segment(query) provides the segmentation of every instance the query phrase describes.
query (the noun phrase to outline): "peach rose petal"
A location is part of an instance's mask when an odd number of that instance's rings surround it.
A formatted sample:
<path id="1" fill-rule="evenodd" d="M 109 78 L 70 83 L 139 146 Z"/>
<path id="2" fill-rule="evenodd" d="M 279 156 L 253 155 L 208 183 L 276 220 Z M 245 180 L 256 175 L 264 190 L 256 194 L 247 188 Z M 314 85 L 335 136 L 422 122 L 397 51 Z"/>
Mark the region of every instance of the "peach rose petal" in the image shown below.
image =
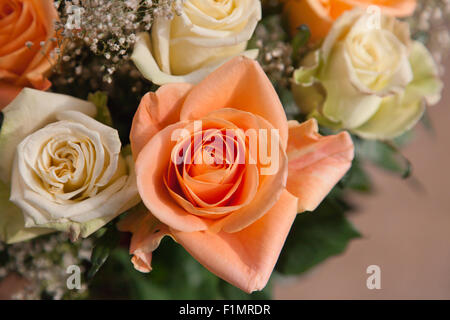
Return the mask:
<path id="1" fill-rule="evenodd" d="M 50 40 L 57 37 L 54 30 L 54 21 L 59 20 L 57 11 L 52 0 L 16 1 L 18 0 L 7 1 L 7 6 L 12 9 L 11 13 L 1 19 L 0 24 L 0 109 L 8 104 L 12 99 L 11 86 L 20 88 L 27 87 L 31 87 L 41 90 L 46 90 L 52 85 L 46 76 L 57 58 L 50 58 L 50 53 L 57 45 L 55 41 Z M 34 45 L 26 48 L 25 43 L 29 41 Z M 41 42 L 45 43 L 44 47 L 39 46 Z"/>
<path id="2" fill-rule="evenodd" d="M 223 217 L 227 215 L 232 211 L 238 210 L 241 206 L 237 206 L 219 207 L 205 209 L 196 207 L 189 201 L 177 193 L 170 189 L 169 192 L 175 201 L 183 208 L 188 212 L 196 216 L 205 218 L 210 219 L 218 219 Z"/>
<path id="3" fill-rule="evenodd" d="M 1 110 L 5 107 L 12 101 L 13 101 L 15 97 L 19 94 L 22 89 L 21 87 L 15 86 L 8 83 L 3 83 L 5 82 L 0 81 L 0 110 Z"/>
<path id="4" fill-rule="evenodd" d="M 321 136 L 318 132 L 318 126 L 315 119 L 310 120 L 301 124 L 295 121 L 289 121 L 289 139 L 287 151 L 289 162 L 289 174 L 287 182 L 287 190 L 298 198 L 298 208 L 299 212 L 308 211 L 313 211 L 336 184 L 344 175 L 350 167 L 354 156 L 354 147 L 350 135 L 346 132 L 330 136 Z"/>
<path id="5" fill-rule="evenodd" d="M 210 229 L 217 233 L 220 230 L 231 233 L 238 232 L 247 227 L 265 215 L 280 198 L 285 188 L 287 176 L 287 161 L 281 160 L 281 166 L 282 166 L 276 175 L 270 175 L 262 177 L 263 180 L 259 182 L 259 187 L 252 201 L 246 206 L 239 209 L 222 219 L 211 225 Z M 255 182 L 254 186 L 258 187 Z"/>
<path id="6" fill-rule="evenodd" d="M 13 11 L 6 16 L 2 16 L 4 17 L 0 20 L 0 28 L 7 28 L 3 30 L 5 31 L 3 32 L 9 32 L 13 29 L 14 25 L 14 23 L 19 17 L 21 13 L 18 3 L 14 2 L 10 2 L 9 4 L 11 7 Z M 1 45 L 5 44 L 0 42 Z M 6 35 L 9 37 L 9 34 Z"/>
<path id="7" fill-rule="evenodd" d="M 137 181 L 138 189 L 144 203 L 153 215 L 162 222 L 173 228 L 187 232 L 193 232 L 207 229 L 208 225 L 207 221 L 189 213 L 177 204 L 170 194 L 164 183 L 165 178 L 171 158 L 171 152 L 177 141 L 171 140 L 174 130 L 185 128 L 186 122 L 179 122 L 169 126 L 160 131 L 146 144 L 137 157 L 135 169 L 137 177 Z"/>
<path id="8" fill-rule="evenodd" d="M 260 219 L 248 227 L 236 233 L 203 231 L 189 233 L 171 230 L 174 239 L 178 242 L 197 260 L 210 271 L 226 281 L 248 293 L 262 289 L 266 286 L 292 224 L 297 214 L 297 199 L 286 191 L 283 191 L 279 201 Z"/>
<path id="9" fill-rule="evenodd" d="M 24 3 L 24 11 L 17 22 L 15 29 L 14 29 L 8 42 L 5 46 L 1 48 L 0 53 L 3 57 L 13 53 L 19 49 L 25 48 L 24 45 L 25 42 L 30 39 L 38 39 L 45 42 L 45 35 L 40 32 L 39 28 L 41 27 L 37 21 L 34 13 L 31 8 L 27 8 L 31 3 Z"/>
<path id="10" fill-rule="evenodd" d="M 11 72 L 16 78 L 20 77 L 17 75 L 24 72 L 27 66 L 26 64 L 18 64 L 17 61 L 26 61 L 32 59 L 40 49 L 36 47 L 30 49 L 23 45 L 21 47 L 8 54 L 0 55 L 0 70 Z"/>
<path id="11" fill-rule="evenodd" d="M 129 253 L 134 255 L 131 259 L 131 261 L 133 265 L 136 270 L 143 273 L 147 273 L 151 271 L 152 269 L 151 265 L 152 257 L 152 253 L 145 253 L 141 251 L 140 251 L 132 253 L 131 252 Z"/>
<path id="12" fill-rule="evenodd" d="M 130 136 L 133 155 L 136 159 L 138 155 L 147 142 L 158 132 L 167 126 L 176 123 L 179 119 L 179 115 L 180 109 L 188 92 L 192 89 L 192 84 L 168 84 L 158 89 L 155 93 L 151 92 L 147 93 L 142 99 L 133 120 Z"/>
<path id="13" fill-rule="evenodd" d="M 152 215 L 148 212 L 144 211 L 140 211 L 131 213 L 117 224 L 118 230 L 124 232 L 133 232 L 129 251 L 133 256 L 131 260 L 136 270 L 143 272 L 150 272 L 152 269 L 151 265 L 152 257 L 152 252 L 157 249 L 163 237 L 169 234 L 170 236 L 168 227 L 162 224 Z"/>
<path id="14" fill-rule="evenodd" d="M 188 212 L 201 217 L 212 219 L 216 219 L 221 218 L 225 215 L 238 210 L 249 204 L 254 199 L 258 186 L 258 168 L 254 165 L 248 165 L 244 171 L 242 171 L 232 187 L 222 200 L 229 200 L 233 202 L 225 206 L 220 202 L 216 204 L 216 206 L 207 204 L 190 190 L 185 184 L 180 182 L 180 187 L 183 191 L 182 196 L 180 193 L 173 190 L 173 183 L 168 183 L 165 179 L 165 184 L 174 200 Z M 189 200 L 185 200 L 186 196 Z"/>
<path id="15" fill-rule="evenodd" d="M 43 86 L 42 82 L 44 78 L 43 74 L 47 72 L 52 66 L 53 62 L 49 61 L 49 54 L 54 45 L 50 43 L 50 38 L 56 36 L 54 33 L 54 21 L 58 20 L 58 14 L 54 6 L 53 1 L 40 0 L 38 1 L 33 1 L 35 19 L 38 17 L 42 22 L 48 38 L 43 39 L 47 44 L 44 49 L 46 54 L 36 54 L 32 60 L 25 71 L 26 78 L 39 90 L 38 86 Z M 35 84 L 38 80 L 41 84 L 37 86 Z"/>
<path id="16" fill-rule="evenodd" d="M 310 40 L 313 42 L 325 37 L 333 24 L 333 19 L 330 17 L 328 12 L 318 0 L 288 0 L 283 9 L 284 14 L 288 17 L 290 32 L 293 37 L 297 32 L 297 28 L 301 25 L 305 24 L 311 29 L 311 36 Z"/>
<path id="17" fill-rule="evenodd" d="M 198 197 L 198 202 L 201 202 L 203 207 L 211 207 L 219 205 L 226 200 L 225 198 L 236 188 L 236 184 L 227 184 L 213 183 L 198 181 L 187 175 L 183 181 L 186 185 L 191 194 Z"/>
<path id="18" fill-rule="evenodd" d="M 252 201 L 246 206 L 234 212 L 228 216 L 216 222 L 211 226 L 211 230 L 217 231 L 221 230 L 232 233 L 237 232 L 245 228 L 263 216 L 278 200 L 281 195 L 282 191 L 286 186 L 286 182 L 288 173 L 287 160 L 287 156 L 282 146 L 277 147 L 278 164 L 274 167 L 275 171 L 270 174 L 262 174 L 262 169 L 268 169 L 258 161 L 259 173 L 259 182 L 254 184 L 258 189 Z M 266 139 L 262 134 L 259 138 L 258 145 L 266 145 L 270 148 L 271 143 L 277 143 L 272 140 L 270 131 L 275 128 L 265 119 L 246 112 L 238 111 L 230 109 L 222 109 L 211 113 L 210 116 L 219 117 L 223 119 L 237 123 L 245 130 L 250 129 L 255 129 L 257 133 L 261 129 L 266 130 L 267 134 Z M 256 147 L 248 153 L 255 154 Z M 277 135 L 277 139 L 281 142 L 281 138 Z M 251 155 L 253 159 L 257 159 L 255 155 Z"/>
<path id="19" fill-rule="evenodd" d="M 260 116 L 270 122 L 279 132 L 282 144 L 285 146 L 287 142 L 288 134 L 286 115 L 278 96 L 273 86 L 258 63 L 250 59 L 243 57 L 237 57 L 226 63 L 193 88 L 187 97 L 181 110 L 180 120 L 193 120 L 203 118 L 215 110 L 219 110 L 225 108 L 232 108 L 248 112 Z"/>
<path id="20" fill-rule="evenodd" d="M 311 41 L 315 42 L 326 37 L 334 22 L 338 18 L 346 11 L 351 10 L 356 7 L 365 8 L 372 5 L 379 6 L 384 14 L 400 17 L 405 17 L 410 16 L 414 13 L 417 4 L 417 0 L 319 0 L 284 0 L 283 14 L 288 18 L 291 36 L 294 36 L 297 32 L 297 28 L 303 24 L 307 25 L 311 31 Z"/>
<path id="21" fill-rule="evenodd" d="M 398 17 L 407 17 L 413 14 L 416 8 L 417 4 L 417 0 L 330 0 L 331 6 L 331 10 L 337 13 L 332 15 L 335 19 L 339 17 L 345 10 L 349 10 L 356 6 L 361 7 L 366 7 L 372 5 L 379 6 L 384 14 L 390 15 Z"/>

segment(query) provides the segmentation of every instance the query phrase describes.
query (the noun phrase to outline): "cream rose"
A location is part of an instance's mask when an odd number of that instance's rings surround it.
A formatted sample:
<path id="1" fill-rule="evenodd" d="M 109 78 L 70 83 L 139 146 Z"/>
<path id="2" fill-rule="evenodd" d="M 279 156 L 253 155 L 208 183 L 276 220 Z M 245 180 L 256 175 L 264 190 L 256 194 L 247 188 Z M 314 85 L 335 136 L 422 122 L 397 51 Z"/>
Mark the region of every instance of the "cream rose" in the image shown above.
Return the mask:
<path id="1" fill-rule="evenodd" d="M 86 237 L 121 213 L 135 205 L 139 202 L 133 163 L 130 155 L 126 159 L 121 154 L 121 143 L 117 131 L 93 119 L 98 109 L 91 103 L 62 95 L 42 92 L 31 89 L 24 89 L 14 101 L 4 109 L 5 119 L 0 136 L 0 151 L 2 155 L 0 162 L 0 171 L 3 182 L 11 185 L 10 200 L 21 210 L 23 217 L 11 213 L 11 203 L 0 203 L 5 209 L 0 212 L 2 229 L 9 237 L 3 235 L 6 241 L 19 240 L 33 236 L 28 230 L 27 236 L 17 237 L 17 233 L 23 233 L 22 228 L 49 228 L 36 230 L 38 234 L 49 229 L 70 232 L 72 238 Z M 18 219 L 23 223 L 16 223 Z"/>
<path id="2" fill-rule="evenodd" d="M 302 66 L 294 75 L 296 84 L 293 89 L 296 100 L 303 111 L 310 112 L 325 126 L 348 129 L 365 138 L 389 139 L 399 135 L 413 126 L 420 118 L 424 111 L 423 101 L 433 104 L 439 100 L 442 85 L 438 78 L 437 68 L 430 54 L 421 43 L 410 40 L 409 25 L 390 16 L 375 16 L 359 8 L 345 13 L 334 23 L 320 50 L 311 53 L 303 62 Z M 313 88 L 316 92 L 312 93 Z"/>
<path id="3" fill-rule="evenodd" d="M 255 59 L 258 53 L 257 49 L 245 51 L 248 41 L 251 37 L 261 16 L 261 5 L 260 0 L 188 0 L 183 3 L 181 15 L 177 15 L 171 20 L 158 16 L 153 23 L 151 31 L 151 36 L 147 33 L 140 34 L 132 55 L 132 59 L 144 77 L 159 85 L 182 82 L 197 83 L 215 69 L 234 56 L 243 55 Z"/>

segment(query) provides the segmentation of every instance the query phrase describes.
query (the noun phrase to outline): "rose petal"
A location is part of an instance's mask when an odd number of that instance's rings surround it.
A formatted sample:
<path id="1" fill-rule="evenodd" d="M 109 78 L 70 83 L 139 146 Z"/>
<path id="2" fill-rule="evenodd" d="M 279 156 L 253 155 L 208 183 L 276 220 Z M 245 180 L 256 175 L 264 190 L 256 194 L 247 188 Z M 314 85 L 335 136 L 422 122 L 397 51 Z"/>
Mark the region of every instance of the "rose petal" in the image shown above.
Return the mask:
<path id="1" fill-rule="evenodd" d="M 180 109 L 188 92 L 192 89 L 192 85 L 188 84 L 168 84 L 158 89 L 155 93 L 151 92 L 147 93 L 142 99 L 133 120 L 130 136 L 131 144 L 134 158 L 136 159 L 142 149 L 149 140 L 158 132 L 170 124 L 176 123 L 179 119 L 179 115 Z"/>
<path id="2" fill-rule="evenodd" d="M 207 229 L 208 225 L 206 221 L 187 212 L 176 203 L 165 186 L 164 180 L 171 158 L 171 152 L 177 141 L 172 141 L 174 130 L 181 129 L 187 124 L 184 122 L 180 122 L 169 126 L 157 133 L 145 146 L 139 154 L 136 161 L 136 169 L 138 189 L 144 203 L 149 210 L 162 222 L 173 228 L 188 232 L 198 231 Z M 158 158 L 156 162 L 155 158 L 155 154 Z"/>
<path id="3" fill-rule="evenodd" d="M 390 15 L 398 17 L 405 17 L 409 16 L 413 14 L 417 4 L 417 0 L 381 0 L 383 1 L 375 0 L 331 0 L 331 2 L 333 9 L 331 9 L 335 12 L 334 16 L 336 17 L 346 10 L 347 10 L 353 6 L 368 7 L 366 6 L 374 5 L 379 6 L 384 14 Z"/>
<path id="4" fill-rule="evenodd" d="M 278 200 L 282 191 L 286 187 L 287 171 L 287 157 L 278 135 L 278 131 L 265 119 L 250 113 L 235 109 L 224 108 L 209 113 L 206 120 L 201 123 L 207 123 L 215 119 L 220 122 L 230 122 L 236 125 L 247 133 L 255 133 L 259 136 L 259 140 L 253 142 L 254 145 L 249 145 L 250 158 L 257 160 L 257 174 L 248 175 L 243 181 L 234 205 L 222 208 L 209 208 L 206 210 L 196 208 L 190 203 L 181 197 L 172 192 L 172 194 L 185 209 L 200 216 L 208 216 L 208 211 L 216 211 L 221 214 L 228 212 L 235 211 L 223 219 L 217 221 L 210 227 L 216 232 L 222 229 L 228 232 L 236 232 L 243 229 L 263 216 Z M 271 156 L 270 162 L 267 166 L 263 165 L 260 158 L 261 152 L 257 156 L 257 147 L 265 150 L 264 144 L 266 144 Z M 254 165 L 247 164 L 247 169 L 255 170 Z M 268 134 L 266 136 L 260 135 L 262 131 Z M 190 192 L 185 192 L 185 196 L 190 196 Z M 195 199 L 191 198 L 188 199 L 195 203 Z M 274 145 L 274 150 L 270 147 Z"/>
<path id="5" fill-rule="evenodd" d="M 0 81 L 0 111 L 15 99 L 22 89 L 22 87 L 18 86 L 12 85 L 6 82 Z"/>
<path id="6" fill-rule="evenodd" d="M 169 73 L 161 71 L 161 70 L 152 54 L 152 47 L 150 37 L 147 33 L 140 33 L 131 57 L 136 66 L 145 78 L 156 84 L 161 85 L 172 83 L 192 83 L 194 84 L 199 82 L 224 63 L 234 57 L 233 56 L 217 61 L 217 63 L 206 66 L 188 74 L 184 75 L 172 75 Z M 255 60 L 259 50 L 248 50 L 239 54 Z"/>
<path id="7" fill-rule="evenodd" d="M 181 110 L 180 120 L 193 120 L 203 118 L 213 111 L 225 108 L 232 108 L 249 112 L 255 115 L 258 115 L 270 122 L 279 132 L 282 144 L 286 145 L 288 134 L 286 115 L 276 92 L 270 81 L 258 63 L 247 58 L 241 57 L 237 57 L 222 66 L 196 86 L 192 90 L 187 97 Z"/>
<path id="8" fill-rule="evenodd" d="M 311 41 L 316 41 L 326 36 L 333 22 L 327 11 L 323 6 L 320 1 L 314 0 L 290 0 L 284 5 L 283 12 L 287 17 L 289 21 L 289 29 L 292 36 L 293 36 L 298 32 L 297 28 L 304 24 L 310 27 L 311 33 Z"/>
<path id="9" fill-rule="evenodd" d="M 0 241 L 3 241 L 9 244 L 28 240 L 43 234 L 51 233 L 52 230 L 41 228 L 25 228 L 23 215 L 20 209 L 11 202 L 9 200 L 10 194 L 9 187 L 0 181 L 0 208 L 1 206 L 0 215 Z"/>
<path id="10" fill-rule="evenodd" d="M 78 124 L 81 124 L 90 130 L 99 134 L 101 139 L 102 146 L 108 154 L 109 163 L 105 163 L 102 166 L 101 178 L 95 181 L 97 186 L 104 186 L 110 182 L 117 169 L 122 145 L 121 144 L 118 132 L 116 129 L 105 125 L 82 113 L 70 110 L 61 112 L 57 116 L 57 120 L 65 120 L 72 121 Z"/>
<path id="11" fill-rule="evenodd" d="M 151 265 L 152 257 L 152 252 L 157 249 L 163 237 L 170 234 L 168 227 L 162 224 L 150 213 L 146 211 L 136 211 L 127 216 L 116 225 L 120 232 L 131 232 L 133 233 L 131 241 L 129 253 L 133 255 L 132 262 L 136 270 L 143 272 L 150 272 L 152 269 Z"/>
<path id="12" fill-rule="evenodd" d="M 58 20 L 58 14 L 52 0 L 39 0 L 35 1 L 20 1 L 20 5 L 15 6 L 13 14 L 4 19 L 6 24 L 0 23 L 0 33 L 9 35 L 5 38 L 0 36 L 0 68 L 15 73 L 18 78 L 8 80 L 11 84 L 22 87 L 27 86 L 31 86 L 40 90 L 45 90 L 49 88 L 51 84 L 45 76 L 55 62 L 58 57 L 51 57 L 50 52 L 57 46 L 57 42 L 50 39 L 56 37 L 54 26 L 54 21 Z M 33 47 L 27 48 L 23 45 L 28 41 L 33 42 Z M 43 48 L 38 44 L 42 42 L 46 43 Z"/>
<path id="13" fill-rule="evenodd" d="M 333 24 L 333 22 L 345 12 L 350 10 L 355 7 L 366 8 L 371 5 L 376 5 L 381 9 L 383 14 L 400 17 L 406 17 L 412 15 L 416 7 L 416 0 L 385 0 L 381 1 L 375 0 L 324 0 L 320 1 L 314 0 L 287 0 L 283 8 L 283 12 L 287 17 L 289 21 L 290 33 L 294 36 L 297 32 L 299 26 L 303 24 L 307 25 L 311 31 L 311 41 L 317 41 L 326 37 Z"/>
<path id="14" fill-rule="evenodd" d="M 287 152 L 289 161 L 289 174 L 287 184 L 287 190 L 298 198 L 298 208 L 299 212 L 308 211 L 313 211 L 341 178 L 343 177 L 351 165 L 354 154 L 354 147 L 350 135 L 346 132 L 330 136 L 321 136 L 318 132 L 318 128 L 316 120 L 313 119 L 301 124 L 295 121 L 289 121 L 289 139 Z"/>
<path id="15" fill-rule="evenodd" d="M 216 233 L 209 231 L 192 232 L 190 233 L 171 230 L 174 237 L 192 256 L 213 273 L 232 284 L 249 293 L 263 289 L 267 283 L 297 212 L 297 199 L 285 190 L 279 200 L 269 211 L 266 215 L 248 227 L 236 233 L 228 233 L 224 232 Z"/>
<path id="16" fill-rule="evenodd" d="M 66 110 L 72 110 L 79 111 L 89 116 L 95 116 L 96 112 L 96 108 L 92 103 L 65 95 L 45 92 L 27 88 L 24 88 L 21 92 L 7 107 L 3 109 L 4 119 L 0 134 L 0 171 L 0 179 L 6 183 L 10 178 L 11 168 L 13 159 L 17 145 L 27 136 L 38 129 L 56 120 L 56 115 L 60 112 Z"/>
<path id="17" fill-rule="evenodd" d="M 442 82 L 439 78 L 437 67 L 431 55 L 423 44 L 415 41 L 412 46 L 412 51 L 410 57 L 411 64 L 414 76 L 413 80 L 406 88 L 405 92 L 391 97 L 384 98 L 377 113 L 362 126 L 353 130 L 360 136 L 367 139 L 392 139 L 411 129 L 420 119 L 425 111 L 426 107 L 426 102 L 430 105 L 437 103 L 440 99 L 443 86 Z"/>
<path id="18" fill-rule="evenodd" d="M 247 41 L 250 40 L 258 22 L 261 18 L 261 5 L 259 1 L 252 0 L 236 2 L 232 12 L 222 19 L 215 19 L 211 17 L 211 9 L 206 13 L 200 9 L 199 2 L 188 2 L 184 5 L 184 9 L 180 16 L 176 16 L 170 24 L 170 57 L 170 65 L 172 74 L 181 75 L 188 74 L 207 66 L 216 65 L 218 61 L 224 62 L 230 58 L 239 55 L 244 52 L 247 45 Z M 158 45 L 162 37 L 153 37 L 153 43 Z M 188 56 L 191 58 L 186 60 L 184 56 Z M 161 51 L 161 55 L 165 54 Z"/>

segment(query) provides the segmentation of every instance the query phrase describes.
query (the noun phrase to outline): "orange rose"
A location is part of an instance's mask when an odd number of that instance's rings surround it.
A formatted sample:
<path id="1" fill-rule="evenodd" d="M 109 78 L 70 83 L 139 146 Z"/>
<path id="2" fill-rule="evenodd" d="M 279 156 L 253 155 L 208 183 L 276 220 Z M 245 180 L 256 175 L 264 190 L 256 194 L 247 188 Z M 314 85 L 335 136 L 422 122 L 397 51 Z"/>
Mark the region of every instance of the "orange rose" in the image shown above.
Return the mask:
<path id="1" fill-rule="evenodd" d="M 51 68 L 51 64 L 49 60 L 49 53 L 57 46 L 55 42 L 50 41 L 50 38 L 55 37 L 54 27 L 53 23 L 58 17 L 53 0 L 0 0 L 0 110 L 12 101 L 23 87 L 32 87 L 41 90 L 45 90 L 49 88 L 51 84 L 44 76 Z M 40 42 L 46 43 L 42 48 Z"/>
<path id="2" fill-rule="evenodd" d="M 138 189 L 145 205 L 151 213 L 133 213 L 119 223 L 119 230 L 133 232 L 130 250 L 135 268 L 143 272 L 150 272 L 152 254 L 164 235 L 170 235 L 207 268 L 218 276 L 247 292 L 262 289 L 267 283 L 297 212 L 314 210 L 350 167 L 353 156 L 353 146 L 350 136 L 345 132 L 333 136 L 321 137 L 314 119 L 300 125 L 297 121 L 288 122 L 285 113 L 275 90 L 257 62 L 240 56 L 232 60 L 211 74 L 198 85 L 182 84 L 163 85 L 156 93 L 145 94 L 134 118 L 131 134 L 132 151 L 135 158 Z"/>
<path id="3" fill-rule="evenodd" d="M 416 5 L 416 0 L 285 0 L 284 9 L 284 13 L 288 18 L 291 35 L 295 35 L 299 26 L 306 23 L 311 31 L 311 41 L 315 41 L 324 38 L 328 33 L 333 23 L 342 13 L 355 7 L 360 7 L 364 8 L 373 5 L 379 6 L 384 14 L 400 17 L 410 16 L 414 12 Z"/>

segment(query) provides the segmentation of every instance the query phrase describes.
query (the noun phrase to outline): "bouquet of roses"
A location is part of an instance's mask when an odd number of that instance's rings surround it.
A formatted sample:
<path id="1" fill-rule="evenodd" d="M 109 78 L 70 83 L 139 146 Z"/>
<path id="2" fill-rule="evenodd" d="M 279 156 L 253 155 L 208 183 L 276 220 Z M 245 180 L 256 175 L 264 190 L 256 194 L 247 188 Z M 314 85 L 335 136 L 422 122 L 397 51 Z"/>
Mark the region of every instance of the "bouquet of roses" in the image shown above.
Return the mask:
<path id="1" fill-rule="evenodd" d="M 353 208 L 345 199 L 346 190 L 370 191 L 370 179 L 361 163 L 369 160 L 406 178 L 411 175 L 411 164 L 399 151 L 402 144 L 410 140 L 411 130 L 420 120 L 426 122 L 427 109 L 441 100 L 440 61 L 450 42 L 445 23 L 450 7 L 431 1 L 368 1 L 346 0 L 86 0 L 74 1 L 32 0 L 0 0 L 0 107 L 2 111 L 0 141 L 0 279 L 13 276 L 27 280 L 16 297 L 37 298 L 113 297 L 162 298 L 245 298 L 247 293 L 264 290 L 275 268 L 276 274 L 299 274 L 345 249 L 350 240 L 361 236 L 344 217 Z M 83 274 L 71 287 L 66 277 L 75 270 Z"/>

